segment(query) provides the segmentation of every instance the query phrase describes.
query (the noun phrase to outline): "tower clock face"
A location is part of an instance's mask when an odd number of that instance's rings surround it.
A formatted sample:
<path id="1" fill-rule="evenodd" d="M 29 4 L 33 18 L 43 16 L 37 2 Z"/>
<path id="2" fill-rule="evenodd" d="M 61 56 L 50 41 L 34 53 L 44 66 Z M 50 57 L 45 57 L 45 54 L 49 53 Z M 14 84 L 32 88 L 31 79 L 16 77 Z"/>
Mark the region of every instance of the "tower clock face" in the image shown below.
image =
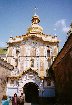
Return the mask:
<path id="1" fill-rule="evenodd" d="M 37 43 L 36 41 L 32 40 L 28 40 L 26 41 L 22 41 L 21 44 L 26 44 L 28 46 L 36 47 Z"/>
<path id="2" fill-rule="evenodd" d="M 35 47 L 37 44 L 37 42 L 33 40 L 28 40 L 26 44 L 29 46 Z"/>
<path id="3" fill-rule="evenodd" d="M 34 48 L 37 44 L 38 43 L 33 41 L 32 44 L 32 45 Z"/>

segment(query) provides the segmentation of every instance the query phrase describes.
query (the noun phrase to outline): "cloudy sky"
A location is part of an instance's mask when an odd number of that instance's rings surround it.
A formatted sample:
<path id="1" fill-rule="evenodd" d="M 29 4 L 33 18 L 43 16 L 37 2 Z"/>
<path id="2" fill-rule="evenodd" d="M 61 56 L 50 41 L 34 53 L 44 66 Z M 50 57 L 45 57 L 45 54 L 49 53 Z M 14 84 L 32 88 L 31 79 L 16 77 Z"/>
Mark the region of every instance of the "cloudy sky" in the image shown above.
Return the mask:
<path id="1" fill-rule="evenodd" d="M 0 47 L 4 47 L 10 36 L 14 36 L 12 37 L 19 35 L 25 34 L 27 32 L 27 28 L 31 25 L 31 19 L 34 14 L 34 10 L 35 6 L 38 8 L 36 12 L 39 16 L 41 21 L 40 20 L 40 24 L 43 28 L 43 33 L 47 34 L 56 35 L 57 35 L 59 40 L 60 40 L 60 49 L 62 48 L 66 40 L 67 34 L 66 34 L 69 29 L 70 24 L 72 20 L 72 0 L 0 0 Z"/>

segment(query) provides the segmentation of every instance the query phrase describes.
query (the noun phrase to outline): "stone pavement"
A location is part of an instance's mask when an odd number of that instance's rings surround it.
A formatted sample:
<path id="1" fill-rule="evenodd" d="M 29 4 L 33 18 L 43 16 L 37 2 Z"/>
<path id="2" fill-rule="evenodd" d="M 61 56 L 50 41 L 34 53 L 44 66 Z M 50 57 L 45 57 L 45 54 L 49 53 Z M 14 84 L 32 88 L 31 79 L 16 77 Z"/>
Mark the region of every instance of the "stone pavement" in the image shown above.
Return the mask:
<path id="1" fill-rule="evenodd" d="M 24 105 L 33 105 L 30 103 L 24 103 Z M 11 105 L 12 105 L 12 103 L 8 104 Z M 1 103 L 0 105 L 2 105 Z M 36 104 L 35 103 L 35 105 L 36 105 Z"/>
<path id="2" fill-rule="evenodd" d="M 31 105 L 31 103 L 24 103 L 24 105 Z"/>
<path id="3" fill-rule="evenodd" d="M 24 103 L 24 105 L 47 105 L 47 104 L 34 104 L 34 103 Z M 9 105 L 12 105 L 12 103 L 9 103 Z M 0 101 L 0 105 L 2 105 Z M 49 104 L 48 104 L 49 105 Z"/>
<path id="4" fill-rule="evenodd" d="M 28 103 L 24 103 L 24 105 L 32 105 L 34 104 Z M 12 105 L 12 103 L 9 104 Z M 35 103 L 35 105 L 36 105 L 36 104 Z"/>
<path id="5" fill-rule="evenodd" d="M 24 105 L 39 105 L 39 104 L 34 104 L 34 103 L 24 103 Z M 10 103 L 9 105 L 12 105 L 12 103 Z M 40 105 L 42 105 L 40 104 Z M 45 104 L 44 104 L 45 105 Z M 47 105 L 47 104 L 46 105 Z"/>
<path id="6" fill-rule="evenodd" d="M 38 104 L 26 103 L 23 104 L 26 105 L 38 105 Z M 9 104 L 12 105 L 12 103 Z"/>
<path id="7" fill-rule="evenodd" d="M 24 105 L 33 105 L 30 103 L 24 103 Z M 12 105 L 12 103 L 8 104 L 11 105 Z M 0 105 L 2 105 L 1 102 Z"/>

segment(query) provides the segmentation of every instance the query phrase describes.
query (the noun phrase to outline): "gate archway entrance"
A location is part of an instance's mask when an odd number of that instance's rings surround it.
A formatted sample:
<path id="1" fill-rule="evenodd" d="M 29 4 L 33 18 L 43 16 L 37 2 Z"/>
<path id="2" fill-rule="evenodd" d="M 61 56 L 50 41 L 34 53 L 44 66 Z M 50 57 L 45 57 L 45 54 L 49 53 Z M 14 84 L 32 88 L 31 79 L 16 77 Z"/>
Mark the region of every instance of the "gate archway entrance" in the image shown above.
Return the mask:
<path id="1" fill-rule="evenodd" d="M 39 98 L 39 89 L 38 85 L 32 82 L 27 83 L 25 84 L 23 89 L 25 94 L 25 98 L 26 102 L 30 102 L 37 103 Z"/>

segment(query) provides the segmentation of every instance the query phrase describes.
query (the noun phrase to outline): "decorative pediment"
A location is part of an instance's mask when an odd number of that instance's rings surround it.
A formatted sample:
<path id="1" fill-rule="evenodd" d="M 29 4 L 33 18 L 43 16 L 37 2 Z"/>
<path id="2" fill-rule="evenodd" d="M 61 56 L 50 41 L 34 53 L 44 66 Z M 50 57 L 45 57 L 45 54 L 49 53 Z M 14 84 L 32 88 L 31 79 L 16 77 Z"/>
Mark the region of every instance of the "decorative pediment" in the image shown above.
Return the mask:
<path id="1" fill-rule="evenodd" d="M 37 35 L 33 34 L 29 34 L 29 35 L 23 37 L 23 41 L 24 40 L 30 39 L 29 38 L 33 40 L 37 40 L 38 42 L 38 40 L 43 41 L 42 36 L 40 37 Z"/>
<path id="2" fill-rule="evenodd" d="M 27 41 L 28 39 L 29 38 L 33 40 L 35 40 L 46 43 L 59 43 L 59 39 L 58 41 L 57 36 L 45 35 L 47 34 L 39 33 L 27 33 L 27 34 L 17 37 L 10 39 L 12 40 L 7 43 L 11 44 L 9 43 L 13 44 L 11 43 L 15 44 L 13 43 L 18 43 L 18 44 L 22 42 L 23 41 Z"/>
<path id="3" fill-rule="evenodd" d="M 41 79 L 38 75 L 38 73 L 30 68 L 28 70 L 24 71 L 18 75 L 11 76 L 7 77 L 9 78 L 13 79 L 11 78 L 18 79 L 20 78 L 24 75 L 29 74 L 31 76 L 32 75 L 36 75 Z"/>
<path id="4" fill-rule="evenodd" d="M 27 74 L 27 73 L 31 74 L 35 74 L 38 75 L 38 73 L 30 68 L 24 72 L 23 73 L 23 74 Z"/>

